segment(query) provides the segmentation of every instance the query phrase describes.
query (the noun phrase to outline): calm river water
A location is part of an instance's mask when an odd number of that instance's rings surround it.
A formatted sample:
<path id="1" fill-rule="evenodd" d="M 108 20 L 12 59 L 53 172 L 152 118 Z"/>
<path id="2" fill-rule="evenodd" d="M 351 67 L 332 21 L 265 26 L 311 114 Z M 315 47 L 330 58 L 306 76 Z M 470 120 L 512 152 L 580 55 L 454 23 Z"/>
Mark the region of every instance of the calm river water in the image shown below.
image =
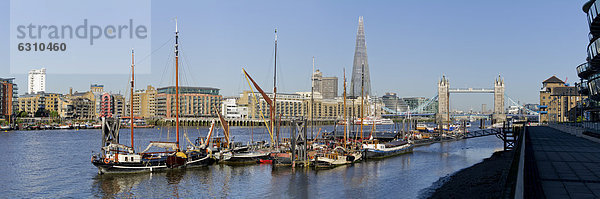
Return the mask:
<path id="1" fill-rule="evenodd" d="M 417 147 L 412 153 L 377 161 L 369 161 L 327 170 L 276 168 L 269 165 L 236 166 L 214 165 L 204 168 L 157 173 L 117 175 L 97 175 L 97 169 L 90 162 L 91 151 L 98 151 L 101 144 L 100 130 L 82 130 L 10 131 L 0 133 L 0 188 L 0 198 L 62 198 L 66 197 L 81 198 L 119 197 L 154 198 L 260 198 L 264 197 L 289 198 L 418 198 L 429 187 L 440 178 L 477 163 L 490 156 L 495 151 L 502 150 L 502 142 L 494 136 L 490 136 Z M 136 129 L 135 138 L 136 149 L 144 149 L 150 140 L 175 141 L 173 129 L 161 128 L 153 129 Z M 261 140 L 267 139 L 268 135 L 260 128 L 232 127 L 231 134 L 236 141 Z M 191 139 L 207 134 L 207 128 L 194 128 L 183 129 Z M 121 143 L 129 144 L 129 129 L 121 129 Z M 322 127 L 329 130 L 333 127 Z"/>

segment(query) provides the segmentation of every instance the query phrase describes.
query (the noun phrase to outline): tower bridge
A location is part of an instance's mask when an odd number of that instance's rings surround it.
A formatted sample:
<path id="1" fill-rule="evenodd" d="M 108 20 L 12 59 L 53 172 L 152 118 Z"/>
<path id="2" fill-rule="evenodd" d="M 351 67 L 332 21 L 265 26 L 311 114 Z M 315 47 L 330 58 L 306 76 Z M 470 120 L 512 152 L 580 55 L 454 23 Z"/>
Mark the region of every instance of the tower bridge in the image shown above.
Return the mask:
<path id="1" fill-rule="evenodd" d="M 449 91 L 451 93 L 494 93 L 495 91 L 494 89 L 476 88 L 450 88 Z"/>
<path id="2" fill-rule="evenodd" d="M 388 108 L 384 106 L 382 108 L 385 112 L 390 113 L 383 115 L 388 117 L 409 116 L 409 115 L 416 116 L 436 116 L 436 122 L 439 124 L 444 124 L 448 122 L 449 118 L 458 117 L 463 117 L 467 116 L 472 117 L 486 117 L 492 119 L 492 122 L 496 123 L 500 123 L 506 120 L 507 117 L 518 117 L 522 118 L 526 117 L 531 119 L 539 116 L 539 113 L 522 106 L 505 94 L 504 80 L 500 76 L 495 80 L 493 88 L 450 88 L 448 80 L 444 75 L 438 83 L 438 94 L 430 98 L 424 103 L 420 104 L 419 106 L 403 112 Z M 450 97 L 450 93 L 461 93 L 465 94 L 478 93 L 483 93 L 494 94 L 494 110 L 492 114 L 452 113 L 449 112 Z M 506 99 L 509 104 L 516 106 L 521 110 L 523 114 L 506 114 L 504 107 Z M 426 112 L 425 110 L 436 101 L 438 102 L 438 112 L 436 113 Z"/>
<path id="3" fill-rule="evenodd" d="M 450 93 L 494 93 L 494 110 L 492 116 L 492 123 L 498 123 L 502 122 L 506 120 L 506 115 L 504 109 L 504 81 L 499 74 L 497 79 L 495 80 L 493 88 L 450 88 L 449 80 L 443 75 L 441 79 L 438 83 L 438 112 L 436 115 L 436 123 L 441 124 L 450 122 Z"/>

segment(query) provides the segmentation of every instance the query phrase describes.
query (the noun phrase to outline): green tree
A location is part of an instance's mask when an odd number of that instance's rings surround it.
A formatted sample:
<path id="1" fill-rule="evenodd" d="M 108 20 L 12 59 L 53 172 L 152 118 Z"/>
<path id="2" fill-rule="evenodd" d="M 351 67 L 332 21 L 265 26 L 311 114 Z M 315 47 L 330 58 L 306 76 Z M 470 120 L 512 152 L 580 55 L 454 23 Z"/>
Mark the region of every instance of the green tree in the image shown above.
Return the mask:
<path id="1" fill-rule="evenodd" d="M 49 115 L 50 115 L 51 118 L 58 118 L 59 116 L 58 112 L 56 111 L 51 111 Z"/>
<path id="2" fill-rule="evenodd" d="M 28 117 L 28 113 L 24 111 L 22 111 L 19 113 L 19 117 Z"/>

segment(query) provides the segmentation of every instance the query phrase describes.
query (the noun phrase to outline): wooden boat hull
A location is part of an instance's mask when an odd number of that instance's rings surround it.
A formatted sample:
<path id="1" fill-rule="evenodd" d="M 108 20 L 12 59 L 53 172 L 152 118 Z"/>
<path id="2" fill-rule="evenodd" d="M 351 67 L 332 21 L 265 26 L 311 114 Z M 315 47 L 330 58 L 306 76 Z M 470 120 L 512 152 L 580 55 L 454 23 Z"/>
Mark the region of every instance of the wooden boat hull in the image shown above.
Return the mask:
<path id="1" fill-rule="evenodd" d="M 179 165 L 171 165 L 167 164 L 167 157 L 159 159 L 151 160 L 143 160 L 140 162 L 129 163 L 119 162 L 106 162 L 101 159 L 92 159 L 92 164 L 98 168 L 99 174 L 122 173 L 133 173 L 154 172 L 158 172 L 170 169 L 190 168 L 207 166 L 213 164 L 215 161 L 215 159 L 207 154 L 206 156 L 190 156 L 183 164 Z"/>
<path id="2" fill-rule="evenodd" d="M 422 139 L 418 140 L 415 140 L 411 143 L 415 146 L 420 146 L 432 144 L 436 142 L 434 139 Z"/>
<path id="3" fill-rule="evenodd" d="M 261 161 L 259 160 L 264 160 L 269 159 L 269 154 L 267 153 L 236 153 L 232 154 L 230 153 L 228 154 L 224 154 L 222 158 L 220 159 L 219 163 L 231 165 L 257 164 Z"/>

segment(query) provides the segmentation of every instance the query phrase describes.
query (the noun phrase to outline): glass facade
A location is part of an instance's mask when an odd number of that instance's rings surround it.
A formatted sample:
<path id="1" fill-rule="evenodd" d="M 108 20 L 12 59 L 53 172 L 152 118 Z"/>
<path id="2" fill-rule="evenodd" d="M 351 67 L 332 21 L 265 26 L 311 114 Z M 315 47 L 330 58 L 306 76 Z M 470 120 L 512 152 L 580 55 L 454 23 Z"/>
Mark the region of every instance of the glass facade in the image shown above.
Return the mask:
<path id="1" fill-rule="evenodd" d="M 599 14 L 599 9 L 597 8 L 600 8 L 597 4 L 599 2 L 595 1 L 594 1 L 587 10 L 583 10 L 587 13 L 588 24 L 590 24 L 591 25 Z M 586 5 L 587 7 L 587 4 Z"/>
<path id="2" fill-rule="evenodd" d="M 600 19 L 599 15 L 600 8 L 599 1 L 591 0 L 583 5 L 583 10 L 586 14 L 590 32 L 589 33 L 589 39 L 590 43 L 587 47 L 587 54 L 588 56 L 586 62 L 576 67 L 577 72 L 581 80 L 577 85 L 578 94 L 590 97 L 582 105 L 585 113 L 582 113 L 588 121 L 600 121 L 600 107 L 596 101 L 600 99 L 600 72 L 598 72 L 598 68 L 600 68 L 600 53 L 599 55 L 600 48 Z"/>

